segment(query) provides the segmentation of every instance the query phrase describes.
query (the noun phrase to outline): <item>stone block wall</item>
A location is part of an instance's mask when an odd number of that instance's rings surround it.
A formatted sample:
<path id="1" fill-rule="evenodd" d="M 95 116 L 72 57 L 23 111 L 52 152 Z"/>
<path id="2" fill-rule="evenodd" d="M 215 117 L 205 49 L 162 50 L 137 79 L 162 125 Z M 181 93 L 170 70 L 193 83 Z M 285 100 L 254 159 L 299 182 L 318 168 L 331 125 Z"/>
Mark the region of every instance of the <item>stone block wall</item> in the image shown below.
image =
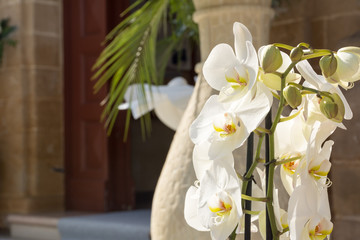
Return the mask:
<path id="1" fill-rule="evenodd" d="M 336 50 L 344 46 L 360 46 L 360 1 L 356 0 L 346 0 L 342 1 L 334 0 L 292 0 L 275 11 L 276 13 L 271 29 L 270 42 L 281 42 L 295 45 L 301 42 L 306 42 L 311 44 L 315 48 L 325 48 Z M 360 181 L 360 152 L 359 148 L 360 136 L 360 82 L 356 82 L 354 89 L 343 91 L 353 111 L 354 115 L 353 120 L 344 122 L 347 128 L 347 132 L 338 128 L 331 138 L 335 141 L 331 158 L 332 166 L 330 178 L 333 182 L 330 192 L 330 198 L 333 214 L 334 227 L 332 239 L 339 240 L 356 239 L 360 234 L 360 189 L 359 185 Z"/>
<path id="2" fill-rule="evenodd" d="M 10 23 L 17 26 L 17 31 L 11 36 L 18 41 L 16 47 L 9 47 L 5 48 L 3 63 L 0 69 L 0 202 L 0 213 L 2 217 L 9 213 L 25 213 L 52 210 L 61 210 L 63 206 L 63 174 L 53 171 L 54 167 L 63 168 L 63 84 L 62 77 L 63 73 L 62 58 L 62 4 L 61 0 L 0 0 L 0 17 L 10 17 Z"/>

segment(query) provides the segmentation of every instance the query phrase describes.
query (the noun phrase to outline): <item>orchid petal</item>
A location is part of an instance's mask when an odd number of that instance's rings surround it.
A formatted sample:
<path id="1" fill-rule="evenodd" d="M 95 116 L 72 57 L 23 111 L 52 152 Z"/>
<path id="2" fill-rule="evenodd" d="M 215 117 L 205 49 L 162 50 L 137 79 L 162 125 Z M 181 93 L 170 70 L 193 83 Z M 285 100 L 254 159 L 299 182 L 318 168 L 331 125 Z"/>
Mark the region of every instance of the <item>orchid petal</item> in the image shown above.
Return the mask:
<path id="1" fill-rule="evenodd" d="M 238 22 L 235 22 L 233 25 L 233 30 L 235 41 L 234 40 L 235 52 L 238 59 L 245 59 L 248 57 L 247 54 L 247 50 L 246 41 L 252 42 L 252 36 L 250 32 L 246 26 Z"/>
<path id="2" fill-rule="evenodd" d="M 195 188 L 197 187 L 191 186 L 188 190 L 185 197 L 185 202 L 184 213 L 185 219 L 188 225 L 199 231 L 209 231 L 209 229 L 205 228 L 201 223 L 198 213 L 198 197 L 196 191 L 199 189 Z"/>
<path id="3" fill-rule="evenodd" d="M 297 69 L 307 82 L 308 82 L 312 85 L 316 87 L 314 88 L 320 89 L 320 86 L 325 83 L 326 83 L 326 80 L 321 76 L 317 75 L 315 71 L 313 70 L 311 66 L 307 60 L 304 60 L 296 64 L 296 67 Z"/>
<path id="4" fill-rule="evenodd" d="M 230 45 L 224 44 L 219 44 L 213 48 L 204 64 L 203 69 L 203 73 L 206 80 L 211 87 L 219 91 L 221 90 L 221 88 L 227 84 L 226 78 L 226 74 L 225 74 L 227 70 L 233 68 L 240 63 L 236 57 Z"/>
<path id="5" fill-rule="evenodd" d="M 221 114 L 226 111 L 225 110 L 224 104 L 219 103 L 217 99 L 218 95 L 212 95 L 207 101 L 204 106 L 199 115 L 192 124 L 189 131 L 190 133 L 190 137 L 194 144 L 199 144 L 207 140 L 212 133 L 213 125 L 213 120 L 214 116 Z"/>
<path id="6" fill-rule="evenodd" d="M 206 171 L 211 168 L 213 164 L 219 164 L 219 163 L 227 165 L 233 167 L 234 165 L 234 159 L 232 153 L 233 152 L 228 152 L 227 154 L 219 155 L 214 158 L 210 158 L 209 155 L 209 150 L 211 147 L 211 143 L 207 141 L 203 143 L 198 145 L 195 145 L 193 152 L 193 163 L 195 172 L 197 179 L 202 179 Z"/>

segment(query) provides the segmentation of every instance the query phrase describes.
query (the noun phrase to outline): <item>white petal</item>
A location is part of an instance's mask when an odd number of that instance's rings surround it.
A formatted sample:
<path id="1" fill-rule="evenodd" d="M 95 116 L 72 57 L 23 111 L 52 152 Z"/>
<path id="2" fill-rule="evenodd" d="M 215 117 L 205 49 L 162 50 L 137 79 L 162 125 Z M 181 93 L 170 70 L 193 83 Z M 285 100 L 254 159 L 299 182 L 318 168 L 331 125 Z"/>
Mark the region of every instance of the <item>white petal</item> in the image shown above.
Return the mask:
<path id="1" fill-rule="evenodd" d="M 211 87 L 219 91 L 227 84 L 225 74 L 228 69 L 240 64 L 234 53 L 232 47 L 226 44 L 219 44 L 213 48 L 204 64 L 203 69 L 203 73 L 206 80 Z"/>
<path id="2" fill-rule="evenodd" d="M 234 159 L 232 153 L 233 152 L 230 152 L 226 154 L 225 153 L 214 158 L 210 158 L 209 155 L 209 150 L 211 146 L 210 142 L 207 141 L 203 143 L 198 145 L 195 145 L 193 152 L 193 163 L 195 172 L 197 179 L 202 179 L 206 171 L 211 168 L 213 164 L 224 164 L 233 167 L 234 165 Z"/>
<path id="3" fill-rule="evenodd" d="M 190 127 L 189 131 L 191 140 L 192 140 L 194 144 L 199 144 L 208 140 L 208 139 L 211 135 L 213 131 L 213 120 L 216 116 L 225 112 L 224 106 L 223 104 L 218 102 L 217 97 L 219 96 L 215 95 L 212 95 L 207 101 L 204 106 L 199 115 L 194 121 Z"/>
<path id="4" fill-rule="evenodd" d="M 209 229 L 205 228 L 201 223 L 198 213 L 198 199 L 196 195 L 197 188 L 193 186 L 191 186 L 188 190 L 185 197 L 185 202 L 184 213 L 185 219 L 188 225 L 199 231 L 209 231 Z"/>
<path id="5" fill-rule="evenodd" d="M 223 223 L 217 226 L 213 226 L 211 229 L 211 236 L 212 240 L 226 240 L 230 235 L 232 233 L 236 226 L 239 222 L 239 218 L 235 209 L 235 211 L 232 210 L 229 216 L 226 216 Z"/>
<path id="6" fill-rule="evenodd" d="M 304 60 L 296 64 L 296 67 L 297 69 L 307 82 L 308 82 L 316 88 L 319 89 L 321 84 L 327 83 L 326 82 L 326 80 L 321 76 L 317 75 L 315 71 L 313 70 L 311 66 L 307 60 Z"/>
<path id="7" fill-rule="evenodd" d="M 252 36 L 250 32 L 245 25 L 242 24 L 238 22 L 235 22 L 233 25 L 233 30 L 235 41 L 234 43 L 236 55 L 239 60 L 245 59 L 247 58 L 247 54 L 246 41 L 252 42 Z"/>
<path id="8" fill-rule="evenodd" d="M 293 176 L 288 173 L 284 168 L 284 166 L 281 166 L 280 171 L 280 175 L 282 183 L 288 194 L 291 195 L 294 190 L 293 183 Z"/>
<path id="9" fill-rule="evenodd" d="M 248 96 L 244 96 L 240 101 L 234 104 L 234 110 L 242 121 L 245 127 L 249 133 L 258 127 L 265 117 L 269 111 L 272 104 L 273 97 L 270 91 L 261 83 L 257 83 L 257 89 L 255 97 L 253 99 L 249 91 Z"/>
<path id="10" fill-rule="evenodd" d="M 329 200 L 327 190 L 327 188 L 323 188 L 321 192 L 320 193 L 319 205 L 319 209 L 318 211 L 320 215 L 327 218 L 327 219 L 331 219 L 331 214 Z"/>
<path id="11" fill-rule="evenodd" d="M 336 73 L 338 78 L 343 81 L 349 82 L 353 81 L 353 78 L 355 78 L 354 81 L 358 77 L 360 64 L 359 61 L 359 57 L 355 54 L 347 52 L 339 52 L 334 56 L 336 56 L 337 62 L 337 68 Z"/>
<path id="12" fill-rule="evenodd" d="M 251 42 L 250 41 L 246 41 L 247 55 L 247 57 L 243 64 L 245 64 L 253 68 L 254 68 L 255 72 L 257 73 L 259 66 L 257 54 L 255 48 Z"/>
<path id="13" fill-rule="evenodd" d="M 282 65 L 281 65 L 277 71 L 282 73 L 286 71 L 286 70 L 292 62 L 289 56 L 289 55 L 282 51 L 280 51 L 283 61 Z M 291 72 L 293 71 L 292 69 Z"/>

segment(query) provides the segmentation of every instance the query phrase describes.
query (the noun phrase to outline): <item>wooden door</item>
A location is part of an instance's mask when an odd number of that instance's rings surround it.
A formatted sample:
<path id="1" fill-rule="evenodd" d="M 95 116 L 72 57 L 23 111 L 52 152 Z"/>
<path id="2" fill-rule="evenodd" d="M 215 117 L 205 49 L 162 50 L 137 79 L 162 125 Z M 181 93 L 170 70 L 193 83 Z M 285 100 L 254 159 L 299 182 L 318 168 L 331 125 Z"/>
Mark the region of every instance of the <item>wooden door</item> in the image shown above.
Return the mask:
<path id="1" fill-rule="evenodd" d="M 120 21 L 119 15 L 128 5 L 127 1 L 109 0 L 64 0 L 64 65 L 65 129 L 65 204 L 67 210 L 88 211 L 105 211 L 131 208 L 134 199 L 132 183 L 130 174 L 129 153 L 129 147 L 122 142 L 124 114 L 120 113 L 119 120 L 112 136 L 108 138 L 103 125 L 100 121 L 102 109 L 100 102 L 106 97 L 107 89 L 103 88 L 97 95 L 92 94 L 94 81 L 90 81 L 92 73 L 91 68 L 102 49 L 101 44 L 109 30 Z"/>

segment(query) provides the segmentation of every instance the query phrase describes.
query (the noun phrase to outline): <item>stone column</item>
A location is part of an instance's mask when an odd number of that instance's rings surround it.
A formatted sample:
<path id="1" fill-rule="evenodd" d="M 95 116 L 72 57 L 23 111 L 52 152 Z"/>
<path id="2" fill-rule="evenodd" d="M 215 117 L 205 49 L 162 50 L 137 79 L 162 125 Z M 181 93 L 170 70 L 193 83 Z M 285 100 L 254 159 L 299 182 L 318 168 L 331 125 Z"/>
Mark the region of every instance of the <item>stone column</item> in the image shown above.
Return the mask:
<path id="1" fill-rule="evenodd" d="M 18 41 L 16 47 L 6 46 L 4 53 L 4 60 L 0 70 L 0 113 L 1 117 L 0 124 L 0 215 L 4 216 L 9 213 L 26 213 L 40 211 L 55 211 L 63 209 L 63 175 L 53 171 L 53 167 L 62 167 L 63 161 L 63 130 L 62 57 L 61 0 L 44 1 L 38 0 L 1 0 L 0 5 L 0 16 L 11 19 L 10 24 L 18 26 L 13 38 Z"/>
<path id="2" fill-rule="evenodd" d="M 196 180 L 192 163 L 192 152 L 194 146 L 189 137 L 188 132 L 189 127 L 201 110 L 203 105 L 210 95 L 214 93 L 203 78 L 199 70 L 199 79 L 196 85 L 192 96 L 173 140 L 164 166 L 156 188 L 153 201 L 151 223 L 151 236 L 153 240 L 157 240 L 210 239 L 209 232 L 198 232 L 187 225 L 184 218 L 184 204 L 185 194 L 190 185 Z M 274 12 L 270 9 L 270 0 L 194 0 L 196 11 L 194 15 L 194 19 L 199 25 L 201 53 L 201 61 L 205 61 L 212 48 L 217 44 L 222 43 L 227 43 L 233 46 L 234 37 L 232 31 L 233 23 L 237 21 L 241 22 L 247 26 L 253 35 L 255 48 L 268 42 L 270 20 Z"/>

